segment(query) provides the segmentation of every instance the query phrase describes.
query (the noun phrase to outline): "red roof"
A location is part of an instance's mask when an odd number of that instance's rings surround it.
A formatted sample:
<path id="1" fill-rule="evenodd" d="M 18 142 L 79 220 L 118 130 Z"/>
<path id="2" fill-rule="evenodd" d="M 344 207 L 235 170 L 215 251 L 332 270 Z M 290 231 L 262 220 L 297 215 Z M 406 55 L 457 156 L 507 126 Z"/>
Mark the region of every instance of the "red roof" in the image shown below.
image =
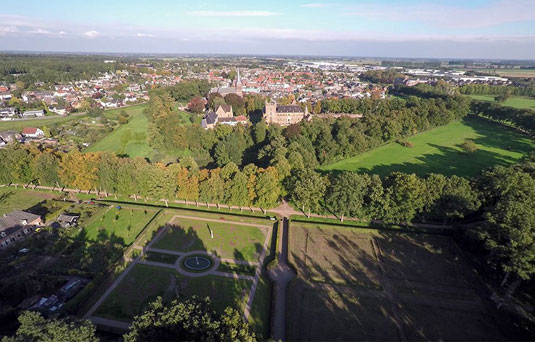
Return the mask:
<path id="1" fill-rule="evenodd" d="M 247 121 L 247 118 L 245 116 L 241 115 L 239 116 L 234 117 L 235 120 L 238 121 Z"/>
<path id="2" fill-rule="evenodd" d="M 22 132 L 24 134 L 35 134 L 37 132 L 37 128 L 33 127 L 25 127 Z"/>

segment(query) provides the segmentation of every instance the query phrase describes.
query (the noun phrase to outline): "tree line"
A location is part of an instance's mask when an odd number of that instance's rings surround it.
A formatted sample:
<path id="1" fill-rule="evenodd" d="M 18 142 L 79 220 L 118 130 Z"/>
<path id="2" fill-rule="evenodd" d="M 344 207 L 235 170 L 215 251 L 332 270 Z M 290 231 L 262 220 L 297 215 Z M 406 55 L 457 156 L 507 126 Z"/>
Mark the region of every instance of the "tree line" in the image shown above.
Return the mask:
<path id="1" fill-rule="evenodd" d="M 522 96 L 535 97 L 535 82 L 530 82 L 532 83 L 527 83 L 521 86 L 508 85 L 508 86 L 489 85 L 487 84 L 469 84 L 461 86 L 459 90 L 461 94 L 470 95 L 502 95 L 506 93 L 517 96 Z"/>

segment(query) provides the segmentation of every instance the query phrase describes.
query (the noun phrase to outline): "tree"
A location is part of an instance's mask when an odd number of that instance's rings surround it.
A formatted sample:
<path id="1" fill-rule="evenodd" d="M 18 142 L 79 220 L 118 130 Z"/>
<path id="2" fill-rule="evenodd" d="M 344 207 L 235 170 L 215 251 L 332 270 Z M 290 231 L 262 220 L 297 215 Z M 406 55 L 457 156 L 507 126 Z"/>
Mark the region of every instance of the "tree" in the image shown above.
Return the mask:
<path id="1" fill-rule="evenodd" d="M 409 223 L 423 207 L 425 203 L 425 183 L 418 177 L 414 174 L 408 174 L 397 172 L 393 172 L 385 181 L 386 203 L 386 214 L 384 218 L 386 222 Z"/>
<path id="2" fill-rule="evenodd" d="M 461 145 L 461 147 L 465 152 L 470 154 L 476 152 L 478 148 L 477 147 L 475 143 L 471 140 L 470 139 L 466 139 Z"/>
<path id="3" fill-rule="evenodd" d="M 333 175 L 331 179 L 330 184 L 326 192 L 325 199 L 327 206 L 340 216 L 340 220 L 343 221 L 345 215 L 350 215 L 356 217 L 363 216 L 364 198 L 369 182 L 369 178 L 365 175 L 361 176 L 353 172 L 343 172 L 338 174 Z"/>
<path id="4" fill-rule="evenodd" d="M 201 97 L 197 96 L 193 98 L 192 98 L 190 102 L 188 103 L 188 107 L 191 112 L 199 114 L 200 113 L 204 112 L 205 106 L 204 100 Z"/>
<path id="5" fill-rule="evenodd" d="M 267 169 L 259 171 L 256 177 L 255 190 L 256 195 L 255 204 L 262 208 L 270 208 L 275 206 L 278 200 L 281 191 L 278 179 L 277 171 L 272 167 L 268 167 Z"/>
<path id="6" fill-rule="evenodd" d="M 535 273 L 535 210 L 535 177 L 514 167 L 510 168 L 496 167 L 495 169 L 485 172 L 480 180 L 483 190 L 487 196 L 486 201 L 487 206 L 485 213 L 488 223 L 487 228 L 480 234 L 494 261 L 506 274 L 512 274 L 521 279 L 526 280 L 532 278 Z"/>
<path id="7" fill-rule="evenodd" d="M 98 107 L 91 107 L 87 112 L 88 116 L 95 118 L 101 117 L 103 115 L 104 111 L 102 108 Z"/>
<path id="8" fill-rule="evenodd" d="M 200 300 L 195 297 L 180 302 L 176 299 L 167 306 L 163 304 L 160 296 L 154 302 L 150 303 L 144 313 L 134 319 L 128 333 L 123 336 L 125 342 L 153 341 L 232 341 L 255 342 L 256 338 L 255 334 L 249 331 L 249 327 L 242 319 L 240 315 L 235 309 L 227 307 L 223 314 L 219 315 L 212 309 L 210 301 L 206 299 Z"/>
<path id="9" fill-rule="evenodd" d="M 290 198 L 294 203 L 302 208 L 303 213 L 307 207 L 310 215 L 311 210 L 317 212 L 321 209 L 320 202 L 325 194 L 326 186 L 326 181 L 321 175 L 310 168 L 306 168 L 302 169 L 296 169 L 290 178 L 288 184 L 288 188 L 290 188 Z"/>
<path id="10" fill-rule="evenodd" d="M 35 178 L 39 181 L 39 184 L 46 185 L 51 185 L 55 186 L 59 179 L 58 173 L 59 169 L 59 159 L 55 157 L 52 153 L 45 152 L 39 154 L 33 159 L 31 164 L 32 168 L 32 173 Z"/>
<path id="11" fill-rule="evenodd" d="M 231 105 L 233 108 L 235 112 L 239 109 L 244 108 L 245 103 L 242 97 L 234 93 L 230 93 L 224 96 L 226 104 Z"/>
<path id="12" fill-rule="evenodd" d="M 46 319 L 39 313 L 31 311 L 25 311 L 18 318 L 20 325 L 15 335 L 11 337 L 4 337 L 1 342 L 27 342 L 31 341 L 40 342 L 53 342 L 57 341 L 76 342 L 96 342 L 100 340 L 95 336 L 95 327 L 89 320 L 81 321 L 70 321 L 59 319 Z"/>

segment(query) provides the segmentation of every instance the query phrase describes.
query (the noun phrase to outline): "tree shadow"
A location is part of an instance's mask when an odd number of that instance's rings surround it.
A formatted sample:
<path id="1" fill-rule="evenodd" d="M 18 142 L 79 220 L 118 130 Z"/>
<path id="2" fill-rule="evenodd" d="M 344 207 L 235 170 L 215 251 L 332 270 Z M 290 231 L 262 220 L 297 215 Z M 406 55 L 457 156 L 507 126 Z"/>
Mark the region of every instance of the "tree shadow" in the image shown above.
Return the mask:
<path id="1" fill-rule="evenodd" d="M 297 270 L 298 278 L 290 284 L 288 292 L 288 340 L 492 340 L 504 338 L 497 326 L 497 316 L 483 304 L 484 300 L 475 275 L 466 264 L 453 241 L 449 237 L 423 234 L 378 231 L 374 233 L 360 232 L 354 228 L 324 229 L 318 226 L 313 228 L 299 227 L 291 230 L 291 261 Z"/>

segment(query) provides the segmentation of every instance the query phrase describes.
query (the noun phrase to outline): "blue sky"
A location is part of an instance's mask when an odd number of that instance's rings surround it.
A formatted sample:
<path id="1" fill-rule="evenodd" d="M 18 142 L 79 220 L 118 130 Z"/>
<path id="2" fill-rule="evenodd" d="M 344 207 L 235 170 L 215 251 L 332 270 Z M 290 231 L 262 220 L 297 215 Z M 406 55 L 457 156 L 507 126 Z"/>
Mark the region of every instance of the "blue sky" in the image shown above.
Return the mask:
<path id="1" fill-rule="evenodd" d="M 395 0 L 340 1 L 275 0 L 268 1 L 220 0 L 174 1 L 168 0 L 106 0 L 79 1 L 51 0 L 18 0 L 4 2 L 0 9 L 0 50 L 66 51 L 81 52 L 200 53 L 337 55 L 354 56 L 479 58 L 535 59 L 535 0 L 451 0 L 447 1 Z"/>

